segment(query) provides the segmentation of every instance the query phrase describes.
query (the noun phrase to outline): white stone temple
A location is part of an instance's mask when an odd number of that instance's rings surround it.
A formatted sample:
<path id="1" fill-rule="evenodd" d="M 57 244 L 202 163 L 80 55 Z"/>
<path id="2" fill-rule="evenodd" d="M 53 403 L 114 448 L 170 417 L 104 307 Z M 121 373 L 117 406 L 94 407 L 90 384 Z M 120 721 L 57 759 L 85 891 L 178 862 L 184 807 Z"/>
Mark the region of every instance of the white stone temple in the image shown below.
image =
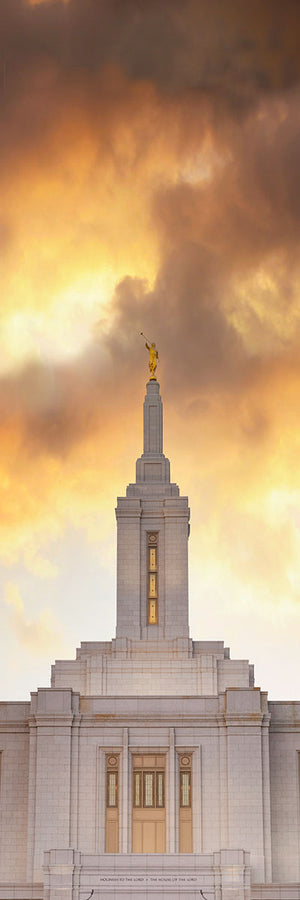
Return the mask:
<path id="1" fill-rule="evenodd" d="M 268 695 L 255 686 L 253 669 L 246 660 L 233 660 L 221 641 L 193 641 L 189 636 L 188 611 L 188 560 L 189 502 L 170 479 L 170 465 L 163 452 L 163 413 L 158 381 L 154 376 L 148 381 L 144 407 L 144 450 L 136 465 L 136 480 L 117 503 L 117 636 L 110 642 L 84 642 L 73 661 L 57 661 L 52 669 L 51 686 L 32 693 L 30 702 L 4 702 L 0 704 L 1 789 L 0 794 L 0 900 L 87 900 L 93 890 L 95 900 L 174 898 L 217 900 L 300 900 L 300 702 L 268 702 Z"/>

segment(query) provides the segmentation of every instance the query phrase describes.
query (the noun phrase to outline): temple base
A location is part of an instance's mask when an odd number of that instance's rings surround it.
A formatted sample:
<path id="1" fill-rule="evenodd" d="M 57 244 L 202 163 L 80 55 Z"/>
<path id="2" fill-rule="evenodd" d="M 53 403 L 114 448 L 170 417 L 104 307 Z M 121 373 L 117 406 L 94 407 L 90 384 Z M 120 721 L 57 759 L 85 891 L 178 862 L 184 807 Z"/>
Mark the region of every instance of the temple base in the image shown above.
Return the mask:
<path id="1" fill-rule="evenodd" d="M 201 889 L 209 900 L 251 900 L 250 871 L 250 853 L 240 850 L 230 849 L 206 854 L 154 854 L 94 855 L 72 850 L 50 850 L 45 853 L 44 872 L 45 883 L 44 892 L 44 900 L 60 900 L 63 892 L 64 900 L 78 900 L 79 896 L 88 897 L 94 890 L 94 895 L 102 900 L 110 900 L 114 897 L 133 897 L 137 900 L 144 900 L 153 894 L 157 900 L 162 900 L 167 897 L 176 900 L 199 900 Z"/>

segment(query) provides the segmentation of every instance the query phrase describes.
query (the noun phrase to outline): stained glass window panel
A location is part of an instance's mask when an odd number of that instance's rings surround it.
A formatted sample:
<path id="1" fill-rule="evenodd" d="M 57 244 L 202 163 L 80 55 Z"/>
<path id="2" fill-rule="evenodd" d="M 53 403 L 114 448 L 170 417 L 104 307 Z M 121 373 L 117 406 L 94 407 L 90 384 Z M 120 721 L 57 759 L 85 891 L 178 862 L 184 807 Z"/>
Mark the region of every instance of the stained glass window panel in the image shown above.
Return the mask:
<path id="1" fill-rule="evenodd" d="M 190 772 L 181 772 L 180 778 L 181 782 L 181 807 L 189 807 L 191 802 L 190 793 L 190 789 L 191 779 Z"/>
<path id="2" fill-rule="evenodd" d="M 149 579 L 149 597 L 152 598 L 156 598 L 157 594 L 156 575 L 156 574 L 152 573 L 154 574 L 150 574 Z"/>
<path id="3" fill-rule="evenodd" d="M 144 804 L 143 804 L 145 808 L 154 806 L 154 772 L 144 772 Z"/>
<path id="4" fill-rule="evenodd" d="M 156 571 L 157 568 L 156 555 L 157 552 L 155 547 L 150 547 L 149 550 L 149 567 L 150 571 Z"/>
<path id="5" fill-rule="evenodd" d="M 157 772 L 156 775 L 156 807 L 159 808 L 163 808 L 164 806 L 164 773 L 162 772 Z"/>
<path id="6" fill-rule="evenodd" d="M 142 803 L 141 790 L 141 772 L 134 772 L 134 806 L 137 807 L 141 807 Z"/>
<path id="7" fill-rule="evenodd" d="M 117 772 L 108 772 L 108 790 L 107 803 L 108 807 L 117 807 Z"/>
<path id="8" fill-rule="evenodd" d="M 149 603 L 149 624 L 155 624 L 156 622 L 156 600 L 150 600 Z"/>

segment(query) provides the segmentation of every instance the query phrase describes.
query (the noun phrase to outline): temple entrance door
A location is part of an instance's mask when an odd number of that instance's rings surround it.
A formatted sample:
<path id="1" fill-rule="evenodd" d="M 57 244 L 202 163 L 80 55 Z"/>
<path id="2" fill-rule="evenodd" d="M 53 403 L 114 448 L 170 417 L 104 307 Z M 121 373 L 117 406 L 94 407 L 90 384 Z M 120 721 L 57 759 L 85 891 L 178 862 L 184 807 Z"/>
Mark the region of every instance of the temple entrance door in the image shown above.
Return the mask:
<path id="1" fill-rule="evenodd" d="M 133 760 L 133 798 L 132 821 L 132 853 L 164 853 L 166 849 L 165 806 L 165 755 L 134 755 Z"/>

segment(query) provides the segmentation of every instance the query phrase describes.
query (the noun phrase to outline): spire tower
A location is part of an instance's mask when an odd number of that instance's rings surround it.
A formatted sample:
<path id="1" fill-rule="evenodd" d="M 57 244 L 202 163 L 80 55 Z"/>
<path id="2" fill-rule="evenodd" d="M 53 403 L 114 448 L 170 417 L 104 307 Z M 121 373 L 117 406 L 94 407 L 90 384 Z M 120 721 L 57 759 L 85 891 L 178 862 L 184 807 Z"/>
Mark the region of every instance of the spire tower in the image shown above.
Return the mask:
<path id="1" fill-rule="evenodd" d="M 188 638 L 188 549 L 189 515 L 188 499 L 180 496 L 178 486 L 170 481 L 170 464 L 163 452 L 163 406 L 160 394 L 160 387 L 155 378 L 150 378 L 146 386 L 143 414 L 143 453 L 136 463 L 136 482 L 127 486 L 126 497 L 118 498 L 116 511 L 118 535 L 117 542 L 117 638 L 147 641 L 161 641 Z"/>

